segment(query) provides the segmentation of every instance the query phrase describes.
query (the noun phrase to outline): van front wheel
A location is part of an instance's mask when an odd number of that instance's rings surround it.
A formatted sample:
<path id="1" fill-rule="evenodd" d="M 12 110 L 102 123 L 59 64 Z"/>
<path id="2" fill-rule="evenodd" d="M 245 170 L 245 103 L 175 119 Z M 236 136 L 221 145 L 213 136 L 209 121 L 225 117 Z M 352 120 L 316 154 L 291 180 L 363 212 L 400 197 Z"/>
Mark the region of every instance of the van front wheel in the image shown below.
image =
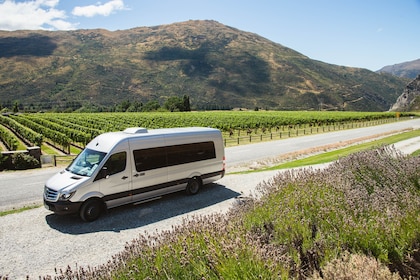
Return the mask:
<path id="1" fill-rule="evenodd" d="M 103 203 L 98 199 L 92 199 L 88 200 L 84 203 L 83 204 L 80 210 L 80 216 L 82 220 L 87 222 L 91 222 L 99 218 L 102 213 L 103 209 Z"/>
<path id="2" fill-rule="evenodd" d="M 186 188 L 186 192 L 191 195 L 197 194 L 198 193 L 200 189 L 202 184 L 200 179 L 195 177 L 189 180 Z"/>

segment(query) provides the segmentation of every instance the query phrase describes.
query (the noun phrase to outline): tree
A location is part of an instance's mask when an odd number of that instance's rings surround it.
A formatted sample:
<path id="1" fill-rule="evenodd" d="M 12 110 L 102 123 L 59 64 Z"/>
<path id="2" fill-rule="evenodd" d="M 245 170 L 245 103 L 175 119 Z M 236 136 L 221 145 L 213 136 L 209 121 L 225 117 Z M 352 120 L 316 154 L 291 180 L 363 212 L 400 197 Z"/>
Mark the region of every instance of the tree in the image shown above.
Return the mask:
<path id="1" fill-rule="evenodd" d="M 124 100 L 126 101 L 122 101 L 120 104 L 119 103 L 116 107 L 115 111 L 120 112 L 126 112 L 128 108 L 129 108 L 131 104 L 129 100 Z"/>
<path id="2" fill-rule="evenodd" d="M 164 108 L 172 112 L 177 111 L 183 112 L 186 111 L 191 111 L 189 97 L 185 95 L 184 96 L 183 98 L 182 98 L 175 96 L 170 97 L 164 104 Z"/>
<path id="3" fill-rule="evenodd" d="M 16 113 L 19 111 L 19 105 L 17 101 L 16 101 L 13 106 L 13 112 Z"/>
<path id="4" fill-rule="evenodd" d="M 184 111 L 191 111 L 190 100 L 189 96 L 184 95 L 183 100 L 183 106 Z"/>
<path id="5" fill-rule="evenodd" d="M 130 107 L 127 108 L 126 112 L 138 112 L 142 111 L 142 108 L 143 104 L 141 102 L 135 101 L 132 103 L 131 103 Z"/>
<path id="6" fill-rule="evenodd" d="M 150 100 L 152 101 L 148 101 L 142 108 L 142 111 L 145 112 L 155 111 L 159 109 L 161 107 L 158 101 L 156 100 Z"/>
<path id="7" fill-rule="evenodd" d="M 163 106 L 163 107 L 171 112 L 178 111 L 182 111 L 181 109 L 183 106 L 183 100 L 180 98 L 176 96 L 172 96 L 167 99 Z"/>

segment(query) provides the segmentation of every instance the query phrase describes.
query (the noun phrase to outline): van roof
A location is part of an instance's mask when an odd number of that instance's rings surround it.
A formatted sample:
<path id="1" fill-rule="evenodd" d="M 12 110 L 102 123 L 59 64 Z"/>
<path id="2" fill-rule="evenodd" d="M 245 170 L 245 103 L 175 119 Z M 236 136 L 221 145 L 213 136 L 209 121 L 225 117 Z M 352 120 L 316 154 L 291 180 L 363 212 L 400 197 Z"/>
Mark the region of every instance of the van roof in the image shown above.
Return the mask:
<path id="1" fill-rule="evenodd" d="M 105 152 L 109 152 L 116 144 L 122 141 L 127 139 L 138 138 L 147 138 L 161 136 L 171 134 L 189 134 L 193 135 L 199 133 L 207 133 L 211 134 L 215 132 L 220 133 L 218 129 L 203 127 L 193 127 L 171 128 L 153 129 L 149 130 L 145 128 L 137 127 L 133 127 L 123 130 L 125 131 L 111 132 L 105 133 L 98 136 L 93 139 L 86 147 L 88 148 Z"/>

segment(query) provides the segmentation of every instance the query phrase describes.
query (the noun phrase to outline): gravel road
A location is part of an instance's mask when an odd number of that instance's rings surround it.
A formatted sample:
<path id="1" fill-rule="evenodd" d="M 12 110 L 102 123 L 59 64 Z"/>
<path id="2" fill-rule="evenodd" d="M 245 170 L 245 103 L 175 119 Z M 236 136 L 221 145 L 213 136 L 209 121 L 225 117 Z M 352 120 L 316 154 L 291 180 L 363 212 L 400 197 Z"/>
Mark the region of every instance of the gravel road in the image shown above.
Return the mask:
<path id="1" fill-rule="evenodd" d="M 64 269 L 69 265 L 74 268 L 76 266 L 96 266 L 107 262 L 114 255 L 123 250 L 125 244 L 145 232 L 154 233 L 152 232 L 168 229 L 173 225 L 181 223 L 183 219 L 193 218 L 194 215 L 203 215 L 211 213 L 223 213 L 230 208 L 238 196 L 249 195 L 260 182 L 272 177 L 276 171 L 242 175 L 227 175 L 216 183 L 205 186 L 198 195 L 190 196 L 180 193 L 169 195 L 159 200 L 135 206 L 128 206 L 110 210 L 109 213 L 92 223 L 82 223 L 78 217 L 71 217 L 64 219 L 43 208 L 39 208 L 16 214 L 8 215 L 0 218 L 1 228 L 0 236 L 1 240 L 0 275 L 9 275 L 9 279 L 25 279 L 28 274 L 31 279 L 38 279 L 38 276 L 55 275 L 54 268 Z"/>
<path id="2" fill-rule="evenodd" d="M 107 262 L 114 255 L 123 250 L 125 244 L 138 237 L 139 234 L 148 233 L 167 229 L 171 229 L 172 225 L 180 224 L 183 219 L 190 219 L 197 215 L 205 215 L 211 213 L 224 213 L 231 207 L 239 196 L 247 196 L 253 193 L 259 183 L 272 177 L 279 171 L 272 171 L 238 175 L 229 174 L 217 182 L 204 187 L 198 195 L 188 196 L 181 192 L 163 197 L 162 199 L 135 206 L 127 206 L 113 209 L 93 223 L 84 223 L 77 217 L 69 217 L 64 219 L 43 208 L 39 208 L 16 214 L 7 215 L 0 218 L 0 277 L 8 275 L 9 279 L 36 279 L 40 276 L 55 275 L 55 268 L 64 269 L 69 265 L 73 268 L 77 266 L 96 266 Z M 420 149 L 420 137 L 397 143 L 395 147 L 407 153 Z"/>

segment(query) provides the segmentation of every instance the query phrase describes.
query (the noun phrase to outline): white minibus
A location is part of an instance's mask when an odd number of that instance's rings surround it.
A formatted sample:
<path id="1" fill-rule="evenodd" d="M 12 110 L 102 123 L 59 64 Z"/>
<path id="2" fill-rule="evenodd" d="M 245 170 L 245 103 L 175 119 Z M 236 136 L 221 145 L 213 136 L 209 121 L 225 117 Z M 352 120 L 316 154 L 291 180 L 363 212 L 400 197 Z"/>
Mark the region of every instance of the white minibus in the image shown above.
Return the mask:
<path id="1" fill-rule="evenodd" d="M 225 173 L 225 163 L 224 146 L 220 129 L 193 127 L 185 128 L 149 129 L 134 127 L 118 132 L 111 132 L 102 134 L 93 139 L 69 166 L 49 179 L 45 184 L 44 193 L 44 206 L 57 214 L 73 214 L 78 213 L 84 221 L 93 221 L 99 217 L 104 210 L 126 204 L 141 202 L 156 198 L 166 194 L 184 190 L 189 194 L 196 194 L 202 185 L 213 182 L 223 177 Z"/>

